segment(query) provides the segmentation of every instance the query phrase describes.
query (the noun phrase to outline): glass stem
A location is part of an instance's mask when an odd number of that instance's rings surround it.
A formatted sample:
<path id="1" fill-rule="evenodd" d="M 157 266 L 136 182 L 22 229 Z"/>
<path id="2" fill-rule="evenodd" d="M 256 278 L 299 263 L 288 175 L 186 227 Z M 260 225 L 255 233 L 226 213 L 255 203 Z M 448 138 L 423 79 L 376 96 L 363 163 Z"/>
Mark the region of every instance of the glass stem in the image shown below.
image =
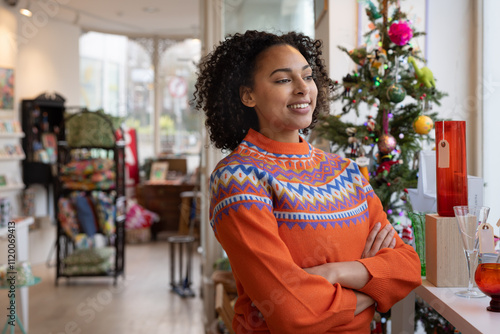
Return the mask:
<path id="1" fill-rule="evenodd" d="M 467 262 L 468 270 L 468 276 L 469 274 L 468 283 L 468 291 L 472 291 L 473 289 L 473 276 L 472 278 L 473 273 L 471 269 L 471 265 L 470 260 L 469 258 Z"/>
<path id="2" fill-rule="evenodd" d="M 473 263 L 470 262 L 474 261 L 475 257 L 471 258 L 471 254 L 470 253 L 466 251 L 465 253 L 467 261 L 468 277 L 468 291 L 472 291 L 473 289 L 473 277 L 474 273 L 472 269 L 472 267 Z"/>

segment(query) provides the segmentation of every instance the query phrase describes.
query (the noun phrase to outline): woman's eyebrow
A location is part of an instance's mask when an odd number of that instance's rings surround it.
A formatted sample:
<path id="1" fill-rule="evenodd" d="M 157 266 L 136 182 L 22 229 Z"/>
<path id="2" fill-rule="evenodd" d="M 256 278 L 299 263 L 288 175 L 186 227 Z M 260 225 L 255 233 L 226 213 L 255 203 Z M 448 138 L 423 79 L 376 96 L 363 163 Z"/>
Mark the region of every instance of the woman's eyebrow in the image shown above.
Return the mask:
<path id="1" fill-rule="evenodd" d="M 276 69 L 272 72 L 271 73 L 269 76 L 271 76 L 276 73 L 279 72 L 292 72 L 292 69 L 290 68 L 279 68 L 277 69 Z M 309 64 L 302 66 L 302 71 L 307 69 L 311 67 L 310 66 Z"/>

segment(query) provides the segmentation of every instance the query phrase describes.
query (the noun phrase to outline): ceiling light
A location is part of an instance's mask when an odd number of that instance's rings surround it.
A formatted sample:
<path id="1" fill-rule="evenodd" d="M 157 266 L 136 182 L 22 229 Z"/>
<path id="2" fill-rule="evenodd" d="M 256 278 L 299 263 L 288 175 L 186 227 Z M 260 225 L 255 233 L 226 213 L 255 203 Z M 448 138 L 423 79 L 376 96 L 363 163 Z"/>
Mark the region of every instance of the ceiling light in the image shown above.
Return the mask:
<path id="1" fill-rule="evenodd" d="M 30 17 L 32 16 L 32 13 L 30 9 L 30 4 L 31 6 L 30 0 L 28 0 L 27 3 L 28 4 L 24 7 L 21 7 L 20 12 L 21 14 L 25 16 Z"/>

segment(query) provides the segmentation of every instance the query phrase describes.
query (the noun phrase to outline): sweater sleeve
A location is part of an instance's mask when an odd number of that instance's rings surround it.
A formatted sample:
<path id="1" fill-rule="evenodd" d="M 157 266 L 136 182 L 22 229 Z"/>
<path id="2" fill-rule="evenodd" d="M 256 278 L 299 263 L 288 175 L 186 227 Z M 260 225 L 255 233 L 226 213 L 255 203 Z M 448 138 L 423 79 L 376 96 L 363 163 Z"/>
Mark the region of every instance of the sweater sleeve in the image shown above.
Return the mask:
<path id="1" fill-rule="evenodd" d="M 386 312 L 397 302 L 402 299 L 410 292 L 421 284 L 421 272 L 420 261 L 417 253 L 411 246 L 404 243 L 400 237 L 396 234 L 396 244 L 394 249 L 385 248 L 379 251 L 375 256 L 358 260 L 365 266 L 370 273 L 371 277 L 367 284 L 359 291 L 371 296 L 377 303 L 377 309 L 382 312 Z M 372 192 L 367 196 L 370 225 L 370 229 L 378 222 L 382 223 L 382 229 L 386 224 L 390 224 L 384 211 L 379 198 Z"/>
<path id="2" fill-rule="evenodd" d="M 243 289 L 243 299 L 249 298 L 262 314 L 271 332 L 282 333 L 322 333 L 334 327 L 349 323 L 353 320 L 356 306 L 356 298 L 353 291 L 342 287 L 338 284 L 333 285 L 320 276 L 308 274 L 295 263 L 288 249 L 279 235 L 278 224 L 273 213 L 273 208 L 266 179 L 254 171 L 244 171 L 240 165 L 240 172 L 218 170 L 211 177 L 211 224 L 217 238 L 225 250 L 230 261 L 234 276 Z M 258 327 L 258 318 L 251 312 L 250 307 L 237 304 L 235 308 L 237 315 L 247 318 L 246 325 Z M 239 181 L 234 176 L 239 175 Z M 257 328 L 246 328 L 250 330 Z"/>

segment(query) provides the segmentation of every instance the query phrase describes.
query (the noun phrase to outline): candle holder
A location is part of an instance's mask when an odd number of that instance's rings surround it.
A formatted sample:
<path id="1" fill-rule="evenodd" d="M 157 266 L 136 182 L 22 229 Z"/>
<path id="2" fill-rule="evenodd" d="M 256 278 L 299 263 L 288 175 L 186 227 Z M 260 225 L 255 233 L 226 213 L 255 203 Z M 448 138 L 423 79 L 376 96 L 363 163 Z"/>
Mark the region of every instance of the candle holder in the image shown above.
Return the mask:
<path id="1" fill-rule="evenodd" d="M 497 262 L 500 256 L 499 252 L 493 253 L 481 254 L 479 260 L 480 262 L 475 272 L 475 281 L 479 289 L 485 294 L 491 298 L 490 304 L 487 308 L 488 311 L 495 312 L 500 312 L 500 263 Z"/>

